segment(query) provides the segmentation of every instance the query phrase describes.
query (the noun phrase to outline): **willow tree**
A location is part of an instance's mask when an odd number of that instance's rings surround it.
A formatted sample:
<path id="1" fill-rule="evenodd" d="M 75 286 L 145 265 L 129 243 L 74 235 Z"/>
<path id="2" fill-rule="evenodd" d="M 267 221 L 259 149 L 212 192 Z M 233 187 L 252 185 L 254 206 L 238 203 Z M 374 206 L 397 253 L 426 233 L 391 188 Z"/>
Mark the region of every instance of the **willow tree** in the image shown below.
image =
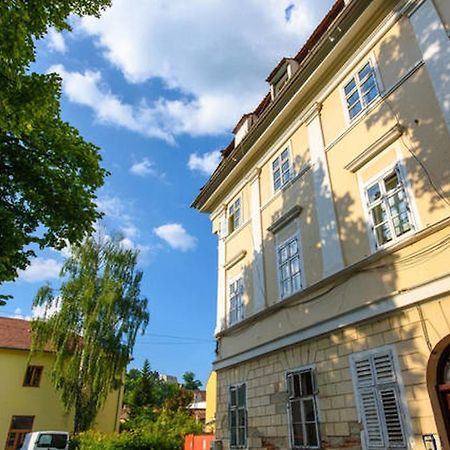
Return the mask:
<path id="1" fill-rule="evenodd" d="M 52 380 L 61 397 L 63 404 L 68 411 L 74 410 L 74 432 L 86 431 L 93 423 L 96 415 L 111 391 L 119 387 L 126 367 L 130 359 L 138 332 L 144 332 L 148 322 L 147 299 L 141 295 L 140 288 L 143 273 L 136 268 L 138 252 L 122 247 L 118 241 L 98 238 L 89 238 L 81 245 L 72 249 L 72 253 L 63 266 L 60 275 L 62 281 L 59 289 L 54 289 L 47 285 L 40 288 L 32 305 L 43 307 L 47 312 L 57 304 L 57 312 L 32 322 L 33 352 L 48 348 L 55 352 L 55 360 L 52 371 Z"/>

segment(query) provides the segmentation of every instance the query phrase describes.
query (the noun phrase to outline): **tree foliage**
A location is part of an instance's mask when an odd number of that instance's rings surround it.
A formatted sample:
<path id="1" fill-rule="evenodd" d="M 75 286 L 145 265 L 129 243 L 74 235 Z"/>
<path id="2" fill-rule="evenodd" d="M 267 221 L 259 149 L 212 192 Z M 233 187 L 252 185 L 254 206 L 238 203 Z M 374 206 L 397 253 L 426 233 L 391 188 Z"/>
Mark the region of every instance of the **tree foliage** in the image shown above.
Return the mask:
<path id="1" fill-rule="evenodd" d="M 62 268 L 61 275 L 63 279 L 59 291 L 55 291 L 48 285 L 41 288 L 34 299 L 34 306 L 44 306 L 48 309 L 57 303 L 60 310 L 55 314 L 32 322 L 33 342 L 33 352 L 50 346 L 56 353 L 52 374 L 53 381 L 67 410 L 75 410 L 74 429 L 77 432 L 88 429 L 112 389 L 119 387 L 122 376 L 131 356 L 137 334 L 140 329 L 144 331 L 149 319 L 147 308 L 147 299 L 141 296 L 140 289 L 142 273 L 136 269 L 137 252 L 122 247 L 118 241 L 96 238 L 89 238 L 81 245 L 74 248 L 72 254 Z"/>
<path id="2" fill-rule="evenodd" d="M 183 379 L 184 383 L 183 385 L 185 389 L 190 390 L 197 390 L 202 386 L 202 382 L 200 380 L 196 379 L 195 380 L 195 375 L 192 371 L 188 371 L 183 374 Z"/>
<path id="3" fill-rule="evenodd" d="M 42 248 L 48 246 L 59 248 L 65 246 L 67 240 L 73 244 L 81 242 L 84 236 L 92 231 L 94 222 L 100 217 L 95 204 L 95 190 L 103 184 L 106 171 L 100 167 L 101 158 L 97 147 L 83 139 L 77 130 L 61 119 L 60 110 L 61 78 L 56 74 L 39 74 L 32 71 L 31 66 L 35 59 L 35 42 L 44 37 L 51 26 L 59 30 L 70 30 L 67 20 L 70 14 L 87 15 L 98 15 L 110 4 L 110 0 L 0 0 L 0 223 L 0 239 L 2 243 L 0 253 L 0 282 L 16 279 L 18 269 L 25 269 L 34 253 L 28 245 L 36 244 Z"/>

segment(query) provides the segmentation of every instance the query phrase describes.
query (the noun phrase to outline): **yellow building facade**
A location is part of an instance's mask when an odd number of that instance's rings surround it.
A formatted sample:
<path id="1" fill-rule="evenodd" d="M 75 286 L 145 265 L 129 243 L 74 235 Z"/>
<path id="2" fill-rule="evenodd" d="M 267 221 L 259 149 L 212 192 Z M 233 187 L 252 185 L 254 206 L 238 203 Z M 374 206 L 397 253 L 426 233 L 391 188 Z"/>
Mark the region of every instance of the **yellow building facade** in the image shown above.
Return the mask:
<path id="1" fill-rule="evenodd" d="M 292 58 L 284 58 L 269 76 L 270 92 L 254 112 L 244 115 L 235 128 L 233 142 L 224 150 L 222 161 L 192 205 L 211 216 L 213 232 L 218 236 L 217 357 L 213 367 L 217 374 L 216 438 L 224 449 L 376 448 L 450 448 L 450 39 L 450 3 L 446 0 L 338 0 L 300 52 Z"/>
<path id="2" fill-rule="evenodd" d="M 208 433 L 214 433 L 215 431 L 216 410 L 217 406 L 217 375 L 215 371 L 212 371 L 208 379 L 206 386 L 206 400 L 205 423 L 205 431 Z"/>
<path id="3" fill-rule="evenodd" d="M 0 448 L 7 450 L 14 450 L 20 447 L 21 442 L 26 432 L 33 431 L 73 431 L 73 413 L 66 413 L 57 392 L 53 386 L 50 377 L 54 356 L 49 352 L 38 353 L 29 360 L 30 336 L 30 325 L 28 321 L 16 319 L 0 318 Z M 103 408 L 97 416 L 94 428 L 99 431 L 110 433 L 118 431 L 120 410 L 122 405 L 122 389 L 110 394 Z"/>

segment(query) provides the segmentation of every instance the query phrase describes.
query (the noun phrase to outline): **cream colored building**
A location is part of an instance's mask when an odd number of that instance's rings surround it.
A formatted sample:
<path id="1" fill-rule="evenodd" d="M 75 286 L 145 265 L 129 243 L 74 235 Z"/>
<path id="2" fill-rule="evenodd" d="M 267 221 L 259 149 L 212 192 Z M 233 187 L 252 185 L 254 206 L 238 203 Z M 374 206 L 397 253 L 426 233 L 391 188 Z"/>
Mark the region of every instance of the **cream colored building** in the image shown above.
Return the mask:
<path id="1" fill-rule="evenodd" d="M 338 0 L 297 56 L 283 59 L 269 76 L 270 91 L 254 112 L 244 115 L 234 130 L 234 139 L 223 153 L 223 159 L 192 205 L 210 216 L 218 238 L 217 357 L 213 367 L 217 374 L 216 438 L 224 448 L 272 449 L 331 448 L 398 449 L 443 447 L 449 450 L 450 413 L 450 0 Z"/>
<path id="2" fill-rule="evenodd" d="M 48 351 L 35 354 L 30 360 L 29 353 L 31 343 L 30 322 L 24 320 L 0 317 L 0 449 L 11 450 L 16 450 L 20 448 L 26 433 L 33 431 L 73 431 L 73 412 L 67 413 L 51 380 L 51 371 L 54 360 L 54 354 Z M 110 393 L 103 407 L 98 413 L 93 426 L 95 430 L 107 433 L 117 432 L 119 428 L 119 416 L 122 404 L 123 388 Z"/>

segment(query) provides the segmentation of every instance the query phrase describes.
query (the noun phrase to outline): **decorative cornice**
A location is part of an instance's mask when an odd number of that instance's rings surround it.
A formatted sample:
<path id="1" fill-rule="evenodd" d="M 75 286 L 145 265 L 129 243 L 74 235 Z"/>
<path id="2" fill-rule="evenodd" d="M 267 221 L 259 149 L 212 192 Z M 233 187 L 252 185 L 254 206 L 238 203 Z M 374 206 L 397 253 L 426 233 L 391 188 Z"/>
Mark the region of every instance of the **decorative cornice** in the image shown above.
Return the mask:
<path id="1" fill-rule="evenodd" d="M 254 170 L 252 170 L 247 178 L 248 182 L 251 183 L 256 179 L 258 178 L 261 172 L 261 168 L 259 167 L 255 167 Z"/>
<path id="2" fill-rule="evenodd" d="M 394 142 L 404 133 L 405 129 L 402 125 L 396 124 L 376 141 L 362 152 L 355 158 L 348 163 L 344 168 L 354 173 L 362 167 L 368 162 Z"/>
<path id="3" fill-rule="evenodd" d="M 308 125 L 319 115 L 322 108 L 322 103 L 316 102 L 315 102 L 309 110 L 305 113 L 304 118 L 304 124 L 305 122 L 307 126 Z"/>
<path id="4" fill-rule="evenodd" d="M 228 261 L 224 266 L 225 269 L 227 270 L 236 264 L 240 261 L 246 256 L 247 252 L 246 250 L 242 250 Z"/>
<path id="5" fill-rule="evenodd" d="M 299 216 L 302 210 L 302 206 L 296 205 L 290 209 L 278 219 L 274 222 L 268 227 L 268 231 L 272 233 L 275 233 L 284 227 L 295 218 Z"/>

